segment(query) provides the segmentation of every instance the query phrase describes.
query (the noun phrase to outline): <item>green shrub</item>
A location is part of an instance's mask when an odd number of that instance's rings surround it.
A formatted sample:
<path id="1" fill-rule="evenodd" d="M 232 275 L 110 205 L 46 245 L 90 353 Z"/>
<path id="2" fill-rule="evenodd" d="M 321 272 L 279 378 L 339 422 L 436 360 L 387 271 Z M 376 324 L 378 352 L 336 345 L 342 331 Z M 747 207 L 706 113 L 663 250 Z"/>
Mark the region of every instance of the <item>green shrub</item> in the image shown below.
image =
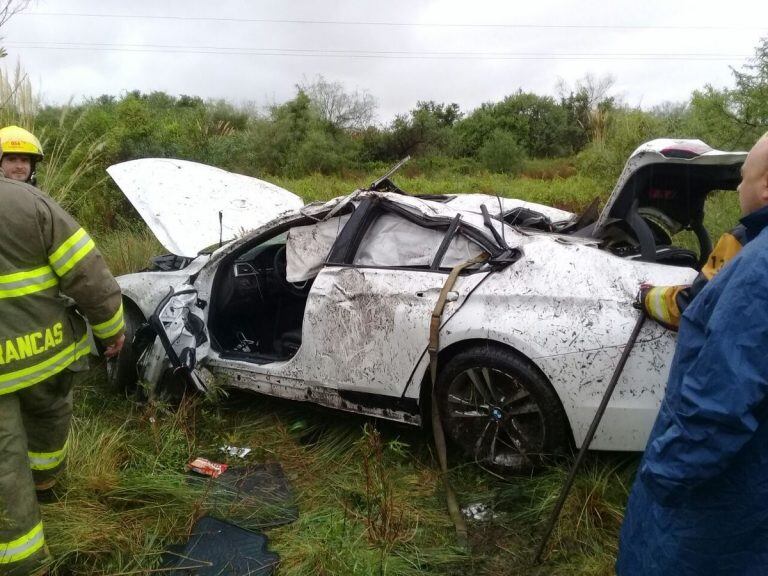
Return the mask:
<path id="1" fill-rule="evenodd" d="M 641 144 L 651 139 L 669 136 L 665 131 L 665 125 L 660 119 L 648 113 L 638 109 L 618 109 L 612 112 L 608 126 L 605 140 L 592 142 L 577 156 L 576 164 L 579 172 L 594 178 L 611 181 L 615 181 L 631 153 Z"/>
<path id="2" fill-rule="evenodd" d="M 510 174 L 517 174 L 522 171 L 526 157 L 525 151 L 513 134 L 500 130 L 495 130 L 482 146 L 478 152 L 478 157 L 482 165 L 492 172 Z"/>
<path id="3" fill-rule="evenodd" d="M 304 174 L 317 172 L 327 174 L 338 172 L 345 166 L 353 162 L 353 147 L 344 142 L 340 142 L 329 134 L 315 127 L 309 131 L 288 160 L 286 170 L 292 174 Z"/>
<path id="4" fill-rule="evenodd" d="M 553 157 L 573 154 L 578 143 L 572 140 L 572 124 L 574 120 L 562 105 L 555 102 L 551 97 L 519 91 L 495 103 L 485 103 L 465 118 L 456 123 L 456 130 L 454 146 L 456 155 L 474 156 L 479 151 L 496 130 L 502 130 L 513 134 L 528 155 L 536 157 Z"/>

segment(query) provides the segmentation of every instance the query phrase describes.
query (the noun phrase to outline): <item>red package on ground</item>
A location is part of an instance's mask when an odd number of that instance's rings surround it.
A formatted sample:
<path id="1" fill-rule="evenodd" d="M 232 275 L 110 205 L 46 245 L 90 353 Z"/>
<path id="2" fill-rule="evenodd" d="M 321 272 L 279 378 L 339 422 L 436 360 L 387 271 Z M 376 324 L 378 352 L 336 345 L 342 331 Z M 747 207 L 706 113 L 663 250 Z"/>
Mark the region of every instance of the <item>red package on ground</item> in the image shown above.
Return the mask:
<path id="1" fill-rule="evenodd" d="M 216 478 L 229 468 L 227 464 L 213 462 L 204 458 L 197 457 L 186 465 L 186 469 L 215 478 Z"/>

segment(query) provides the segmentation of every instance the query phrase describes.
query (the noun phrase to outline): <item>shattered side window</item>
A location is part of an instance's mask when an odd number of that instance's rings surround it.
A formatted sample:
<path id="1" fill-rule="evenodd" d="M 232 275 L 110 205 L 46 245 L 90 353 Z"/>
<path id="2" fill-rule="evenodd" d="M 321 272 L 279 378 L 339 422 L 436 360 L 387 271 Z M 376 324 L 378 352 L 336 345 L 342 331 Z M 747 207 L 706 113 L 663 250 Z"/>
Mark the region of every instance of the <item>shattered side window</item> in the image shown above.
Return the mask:
<path id="1" fill-rule="evenodd" d="M 302 282 L 314 278 L 320 272 L 337 237 L 349 219 L 350 213 L 310 225 L 293 227 L 289 230 L 286 245 L 286 258 L 287 262 L 286 279 L 290 282 Z"/>
<path id="2" fill-rule="evenodd" d="M 371 225 L 359 246 L 353 264 L 361 266 L 382 267 L 399 267 L 430 268 L 446 233 L 444 229 L 425 228 L 395 214 L 384 214 Z M 441 268 L 451 267 L 480 253 L 481 248 L 460 235 L 456 235 L 442 259 Z"/>

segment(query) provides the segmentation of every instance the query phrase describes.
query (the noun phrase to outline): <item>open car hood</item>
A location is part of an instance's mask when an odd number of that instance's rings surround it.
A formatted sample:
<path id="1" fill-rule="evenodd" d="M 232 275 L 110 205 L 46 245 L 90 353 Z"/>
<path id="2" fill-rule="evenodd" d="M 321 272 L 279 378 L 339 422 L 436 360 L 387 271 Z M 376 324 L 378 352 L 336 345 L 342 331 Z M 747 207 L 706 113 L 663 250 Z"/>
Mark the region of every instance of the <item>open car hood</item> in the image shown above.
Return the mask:
<path id="1" fill-rule="evenodd" d="M 211 166 L 183 160 L 150 158 L 130 161 L 110 166 L 107 171 L 164 247 L 170 252 L 179 256 L 194 257 L 202 250 L 219 242 L 226 242 L 270 221 L 282 213 L 303 206 L 303 201 L 295 194 L 262 180 L 229 172 Z"/>
<path id="2" fill-rule="evenodd" d="M 713 149 L 701 140 L 689 139 L 680 140 L 670 139 L 656 139 L 643 144 L 636 149 L 629 158 L 607 202 L 594 227 L 597 232 L 612 219 L 626 219 L 632 211 L 654 209 L 686 227 L 702 215 L 703 201 L 711 190 L 735 190 L 740 180 L 740 168 L 747 156 L 747 152 L 726 152 Z"/>

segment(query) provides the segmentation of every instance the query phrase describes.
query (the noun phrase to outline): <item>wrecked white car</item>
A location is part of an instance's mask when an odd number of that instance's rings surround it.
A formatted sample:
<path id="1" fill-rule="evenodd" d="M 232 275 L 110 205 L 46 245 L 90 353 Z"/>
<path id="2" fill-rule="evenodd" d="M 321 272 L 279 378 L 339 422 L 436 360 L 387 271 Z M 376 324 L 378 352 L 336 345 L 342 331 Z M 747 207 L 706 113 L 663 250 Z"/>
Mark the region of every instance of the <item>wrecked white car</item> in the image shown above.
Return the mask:
<path id="1" fill-rule="evenodd" d="M 417 425 L 423 422 L 431 391 L 428 348 L 433 310 L 452 269 L 465 264 L 445 296 L 445 308 L 434 325 L 439 335 L 437 397 L 446 435 L 478 463 L 508 471 L 523 470 L 545 455 L 582 441 L 638 315 L 632 305 L 641 282 L 659 285 L 689 283 L 712 244 L 703 225 L 704 200 L 712 190 L 735 190 L 745 154 L 714 151 L 700 141 L 656 140 L 642 146 L 631 156 L 604 210 L 598 215 L 595 203 L 581 215 L 523 201 L 478 194 L 426 196 L 404 194 L 388 176 L 346 197 L 304 206 L 298 196 L 264 182 L 195 163 L 164 159 L 137 160 L 110 167 L 109 173 L 172 255 L 156 259 L 156 270 L 121 276 L 130 342 L 110 368 L 110 379 L 129 390 L 140 380 L 154 390 L 181 376 L 202 390 L 215 383 Z M 646 322 L 591 446 L 597 450 L 642 450 L 662 398 L 676 335 L 651 322 Z M 680 229 L 693 229 L 700 245 L 697 252 L 674 246 L 672 236 Z"/>

